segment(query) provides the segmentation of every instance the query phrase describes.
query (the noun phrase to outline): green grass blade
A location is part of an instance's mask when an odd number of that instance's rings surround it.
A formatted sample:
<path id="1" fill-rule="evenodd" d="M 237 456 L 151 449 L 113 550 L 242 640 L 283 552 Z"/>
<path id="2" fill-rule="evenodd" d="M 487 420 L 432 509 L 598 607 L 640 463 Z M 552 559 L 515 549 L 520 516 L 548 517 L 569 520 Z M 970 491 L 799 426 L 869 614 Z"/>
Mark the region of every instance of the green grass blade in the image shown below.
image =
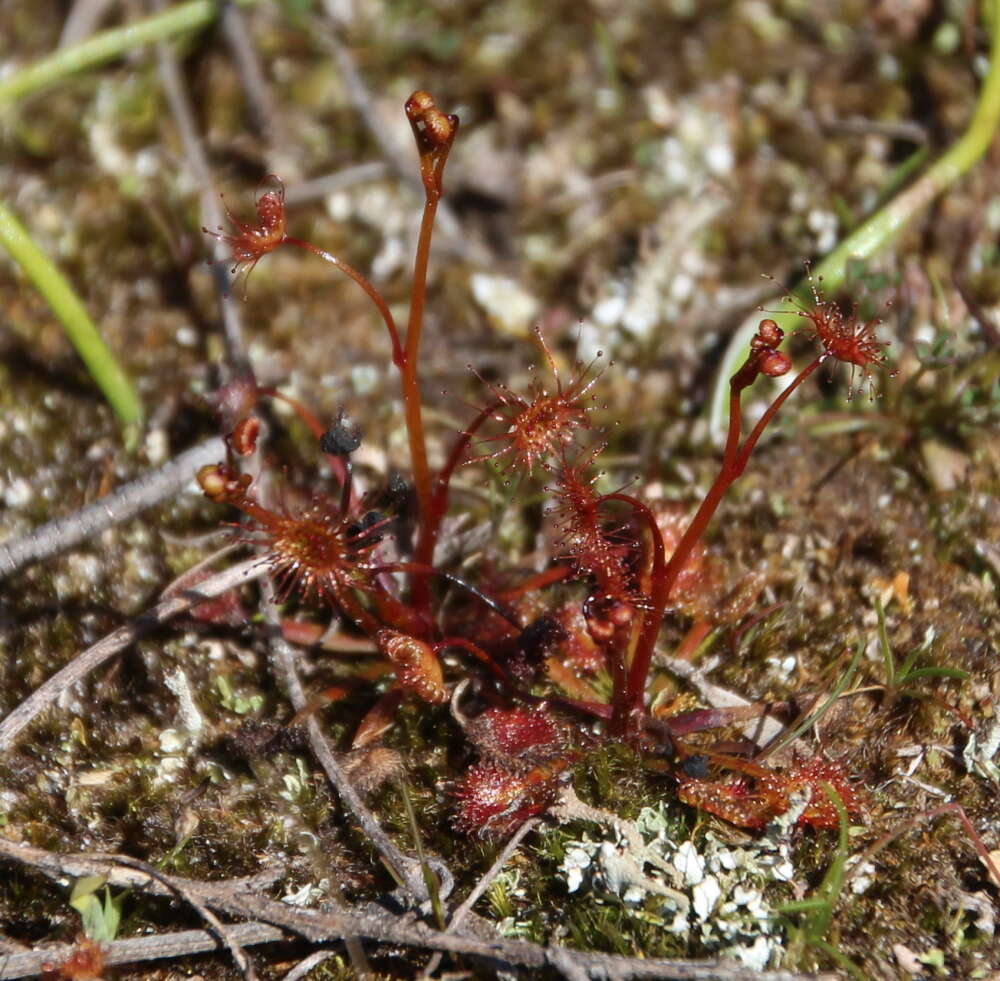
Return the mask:
<path id="1" fill-rule="evenodd" d="M 220 5 L 212 0 L 190 0 L 163 12 L 124 26 L 101 32 L 81 43 L 47 56 L 0 81 L 0 107 L 13 103 L 31 93 L 49 86 L 68 76 L 110 61 L 140 45 L 168 39 L 179 34 L 206 26 L 216 18 Z M 242 6 L 252 5 L 258 0 L 236 0 Z"/>
<path id="2" fill-rule="evenodd" d="M 142 405 L 129 379 L 102 338 L 70 283 L 34 242 L 12 212 L 0 201 L 0 246 L 6 249 L 49 306 L 84 362 L 94 380 L 117 415 L 126 425 L 137 426 L 143 418 Z"/>
<path id="3" fill-rule="evenodd" d="M 970 677 L 970 673 L 960 669 L 944 667 L 926 667 L 913 670 L 909 672 L 904 680 L 910 682 L 923 678 L 944 678 L 961 681 L 967 681 Z"/>
<path id="4" fill-rule="evenodd" d="M 884 608 L 879 598 L 875 597 L 874 603 L 877 617 L 877 629 L 879 645 L 885 667 L 885 684 L 888 690 L 894 690 L 897 685 L 897 675 L 893 656 L 887 630 Z M 902 676 L 898 680 L 902 682 Z"/>
<path id="5" fill-rule="evenodd" d="M 809 713 L 803 720 L 790 731 L 781 737 L 774 745 L 767 748 L 767 755 L 773 755 L 797 739 L 823 717 L 847 689 L 854 677 L 864 644 L 860 640 L 850 663 L 838 680 L 830 694 L 821 706 L 813 712 Z"/>

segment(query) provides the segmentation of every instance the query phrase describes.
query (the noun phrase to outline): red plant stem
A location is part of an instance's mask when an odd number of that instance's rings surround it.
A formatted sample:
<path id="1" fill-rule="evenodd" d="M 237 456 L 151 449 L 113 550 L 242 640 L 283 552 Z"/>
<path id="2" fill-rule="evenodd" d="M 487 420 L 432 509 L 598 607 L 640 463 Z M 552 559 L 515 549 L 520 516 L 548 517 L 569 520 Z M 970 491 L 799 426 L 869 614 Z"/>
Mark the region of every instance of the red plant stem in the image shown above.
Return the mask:
<path id="1" fill-rule="evenodd" d="M 652 546 L 652 560 L 650 574 L 650 580 L 653 585 L 663 578 L 666 564 L 665 559 L 665 548 L 662 533 L 651 510 L 640 500 L 621 492 L 601 496 L 598 501 L 599 504 L 608 501 L 617 501 L 629 504 L 638 516 L 644 519 L 649 529 Z M 612 730 L 623 735 L 627 727 L 627 720 L 630 704 L 628 696 L 631 679 L 631 670 L 626 663 L 626 654 L 622 651 L 617 651 L 612 654 L 613 694 L 612 702 L 614 710 L 612 718 Z M 634 667 L 635 654 L 631 660 Z"/>
<path id="2" fill-rule="evenodd" d="M 744 442 L 737 459 L 736 465 L 737 469 L 732 481 L 742 474 L 748 462 L 750 456 L 760 437 L 786 400 L 826 359 L 826 353 L 818 356 L 803 369 L 799 373 L 771 404 L 758 421 L 754 428 Z"/>
<path id="3" fill-rule="evenodd" d="M 802 370 L 771 404 L 740 447 L 739 438 L 742 429 L 741 394 L 747 383 L 740 370 L 731 382 L 730 418 L 727 442 L 720 471 L 666 565 L 659 573 L 653 575 L 648 606 L 622 698 L 622 716 L 616 712 L 615 727 L 620 735 L 640 730 L 646 682 L 663 616 L 671 591 L 729 488 L 742 473 L 759 439 L 785 401 L 823 362 L 825 355 L 819 355 Z M 620 696 L 615 692 L 615 703 L 617 708 Z"/>
<path id="4" fill-rule="evenodd" d="M 475 643 L 465 638 L 449 636 L 434 645 L 435 652 L 448 648 L 457 648 L 465 650 L 478 660 L 485 664 L 494 675 L 509 689 L 516 690 L 516 685 L 508 673 L 485 651 Z"/>
<path id="5" fill-rule="evenodd" d="M 652 557 L 651 578 L 655 581 L 656 577 L 662 575 L 665 567 L 665 548 L 662 533 L 652 511 L 640 500 L 621 491 L 601 496 L 598 500 L 598 504 L 608 501 L 618 501 L 628 504 L 646 523 L 650 532 L 653 553 Z"/>
<path id="6" fill-rule="evenodd" d="M 411 299 L 402 369 L 402 388 L 406 426 L 409 440 L 412 473 L 417 501 L 419 526 L 417 555 L 423 558 L 428 547 L 424 542 L 429 541 L 429 547 L 433 548 L 433 540 L 436 535 L 436 524 L 434 520 L 433 488 L 427 458 L 418 370 L 418 357 L 424 317 L 427 272 L 434 221 L 441 194 L 439 181 L 429 185 L 425 180 L 426 195 L 415 259 Z M 429 597 L 419 596 L 418 608 L 428 605 Z"/>
<path id="7" fill-rule="evenodd" d="M 282 243 L 303 249 L 334 265 L 360 286 L 376 307 L 382 317 L 390 336 L 393 361 L 400 369 L 404 361 L 404 355 L 397 328 L 393 317 L 386 302 L 379 292 L 363 274 L 347 262 L 305 240 L 298 239 L 287 235 Z"/>
<path id="8" fill-rule="evenodd" d="M 317 440 L 321 439 L 325 431 L 320 421 L 307 407 L 297 400 L 273 388 L 257 388 L 258 395 L 269 397 L 283 402 L 291 407 Z M 345 462 L 343 458 L 330 454 L 324 454 L 327 459 L 336 478 L 341 485 L 349 484 Z M 342 512 L 347 512 L 342 501 Z M 352 504 L 355 502 L 349 497 Z"/>
<path id="9" fill-rule="evenodd" d="M 370 636 L 374 636 L 382 626 L 375 617 L 361 606 L 350 589 L 336 586 L 333 591 L 338 605 L 354 622 L 363 632 Z"/>
<path id="10" fill-rule="evenodd" d="M 283 402 L 291 407 L 314 436 L 319 439 L 324 435 L 324 428 L 315 414 L 299 401 L 273 388 L 267 387 L 261 387 L 256 390 L 258 395 L 272 398 Z"/>
<path id="11" fill-rule="evenodd" d="M 415 562 L 428 566 L 433 563 L 434 552 L 442 521 L 447 510 L 450 481 L 466 453 L 473 437 L 478 430 L 502 404 L 498 400 L 481 410 L 472 422 L 456 441 L 445 463 L 435 478 L 433 491 L 427 511 L 420 511 L 421 524 L 419 536 L 414 553 Z M 411 597 L 414 604 L 418 609 L 428 610 L 430 598 L 429 585 L 425 578 L 413 581 Z"/>

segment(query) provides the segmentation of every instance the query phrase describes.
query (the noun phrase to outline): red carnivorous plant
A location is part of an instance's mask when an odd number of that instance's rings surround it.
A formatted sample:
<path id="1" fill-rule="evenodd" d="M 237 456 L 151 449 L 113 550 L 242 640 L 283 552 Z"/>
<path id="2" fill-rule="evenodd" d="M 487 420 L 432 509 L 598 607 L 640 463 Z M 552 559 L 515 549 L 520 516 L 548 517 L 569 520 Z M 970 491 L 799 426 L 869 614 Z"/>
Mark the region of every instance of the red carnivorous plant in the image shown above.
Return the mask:
<path id="1" fill-rule="evenodd" d="M 209 498 L 232 505 L 249 520 L 240 533 L 267 553 L 281 595 L 315 599 L 335 607 L 366 639 L 396 683 L 364 728 L 365 743 L 383 731 L 403 698 L 439 705 L 451 698 L 453 714 L 480 757 L 454 789 L 457 828 L 476 834 L 506 831 L 549 807 L 570 766 L 601 740 L 620 740 L 672 760 L 681 800 L 738 824 L 756 828 L 785 811 L 798 793 L 812 794 L 799 823 L 830 828 L 837 816 L 821 788 L 832 784 L 851 813 L 860 805 L 840 766 L 818 758 L 777 771 L 744 756 L 692 750 L 684 742 L 691 733 L 741 718 L 734 710 L 698 709 L 654 718 L 647 705 L 651 667 L 665 613 L 689 602 L 703 615 L 717 584 L 704 552 L 705 531 L 730 487 L 743 474 L 761 437 L 791 395 L 827 360 L 843 361 L 869 381 L 885 359 L 874 321 L 863 323 L 822 299 L 800 311 L 821 350 L 797 373 L 782 348 L 783 332 L 772 319 L 761 319 L 745 361 L 730 380 L 729 428 L 718 473 L 689 522 L 625 490 L 602 494 L 596 486 L 603 437 L 591 434 L 590 403 L 601 374 L 588 365 L 564 385 L 549 343 L 535 331 L 552 384 L 537 382 L 524 394 L 502 384 L 488 385 L 490 400 L 457 436 L 437 471 L 430 466 L 420 382 L 420 348 L 430 247 L 446 162 L 458 129 L 458 118 L 441 112 L 427 92 L 415 92 L 405 104 L 416 142 L 425 197 L 405 332 L 399 331 L 387 301 L 363 274 L 331 253 L 287 234 L 282 186 L 258 197 L 256 225 L 233 219 L 234 233 L 215 233 L 232 247 L 235 262 L 248 271 L 276 247 L 296 246 L 332 264 L 365 290 L 388 332 L 390 358 L 399 374 L 416 510 L 416 531 L 410 555 L 387 555 L 385 546 L 395 527 L 393 511 L 376 511 L 352 490 L 352 460 L 362 436 L 340 418 L 327 428 L 306 408 L 271 388 L 243 392 L 228 420 L 230 460 L 202 470 L 200 484 Z M 498 458 L 521 486 L 534 477 L 547 495 L 557 537 L 548 567 L 519 580 L 503 569 L 477 584 L 435 564 L 436 548 L 449 506 L 451 480 L 461 466 Z M 340 483 L 339 496 L 312 495 L 306 505 L 278 507 L 264 501 L 239 461 L 257 445 L 256 401 L 268 397 L 286 400 L 312 431 Z M 742 396 L 762 375 L 774 380 L 791 374 L 790 380 L 746 432 Z M 709 770 L 730 772 L 730 779 L 711 778 Z"/>

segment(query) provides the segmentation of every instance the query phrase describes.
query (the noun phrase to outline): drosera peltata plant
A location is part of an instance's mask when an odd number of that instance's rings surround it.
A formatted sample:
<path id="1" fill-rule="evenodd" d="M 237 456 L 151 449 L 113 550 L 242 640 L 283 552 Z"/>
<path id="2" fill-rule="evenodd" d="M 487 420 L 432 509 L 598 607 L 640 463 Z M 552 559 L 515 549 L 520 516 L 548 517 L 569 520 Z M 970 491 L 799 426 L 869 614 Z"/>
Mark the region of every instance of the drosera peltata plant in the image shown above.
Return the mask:
<path id="1" fill-rule="evenodd" d="M 458 117 L 444 114 L 426 92 L 415 92 L 405 105 L 418 150 L 425 200 L 405 334 L 378 290 L 360 271 L 323 249 L 288 234 L 283 190 L 272 176 L 256 201 L 256 223 L 230 216 L 235 230 L 211 232 L 231 247 L 237 270 L 248 274 L 265 255 L 293 245 L 332 264 L 366 293 L 387 330 L 392 362 L 400 376 L 412 471 L 413 517 L 399 506 L 406 489 L 359 495 L 353 459 L 362 442 L 362 430 L 342 414 L 326 427 L 303 404 L 244 375 L 218 395 L 230 454 L 226 462 L 202 468 L 198 480 L 208 498 L 238 508 L 248 521 L 243 536 L 266 552 L 281 598 L 329 603 L 372 644 L 396 682 L 378 700 L 354 737 L 361 749 L 387 730 L 403 699 L 437 705 L 448 700 L 451 678 L 472 680 L 465 706 L 452 699 L 453 714 L 480 757 L 455 787 L 456 827 L 471 834 L 502 833 L 547 810 L 570 767 L 603 739 L 617 740 L 664 755 L 683 801 L 755 829 L 784 813 L 798 793 L 812 799 L 797 819 L 815 827 L 835 827 L 837 818 L 814 790 L 832 781 L 854 814 L 861 806 L 840 765 L 817 758 L 777 769 L 719 748 L 688 746 L 688 736 L 735 721 L 731 712 L 698 710 L 651 715 L 647 706 L 653 656 L 666 612 L 682 595 L 709 593 L 715 584 L 703 565 L 702 538 L 725 495 L 746 469 L 759 440 L 791 395 L 826 361 L 844 361 L 868 379 L 886 363 L 874 321 L 864 322 L 817 295 L 815 307 L 802 307 L 820 351 L 775 398 L 748 433 L 744 431 L 742 396 L 761 376 L 778 379 L 791 371 L 791 360 L 781 349 L 785 334 L 772 318 L 761 319 L 746 360 L 730 381 L 730 422 L 721 468 L 687 526 L 635 493 L 597 491 L 599 461 L 608 437 L 592 433 L 589 404 L 602 374 L 581 365 L 570 382 L 563 381 L 548 341 L 536 331 L 551 381 L 537 381 L 525 396 L 500 383 L 487 385 L 490 399 L 460 433 L 437 471 L 430 467 L 419 368 L 430 243 L 447 160 L 458 131 Z M 501 458 L 507 479 L 520 489 L 542 471 L 556 529 L 547 567 L 528 577 L 505 570 L 499 583 L 474 581 L 454 567 L 434 564 L 450 501 L 450 485 L 458 468 Z M 336 498 L 315 492 L 304 506 L 272 505 L 240 462 L 255 455 L 261 430 L 255 407 L 268 397 L 290 404 L 315 437 L 341 489 Z M 595 723 L 582 737 L 573 718 Z"/>

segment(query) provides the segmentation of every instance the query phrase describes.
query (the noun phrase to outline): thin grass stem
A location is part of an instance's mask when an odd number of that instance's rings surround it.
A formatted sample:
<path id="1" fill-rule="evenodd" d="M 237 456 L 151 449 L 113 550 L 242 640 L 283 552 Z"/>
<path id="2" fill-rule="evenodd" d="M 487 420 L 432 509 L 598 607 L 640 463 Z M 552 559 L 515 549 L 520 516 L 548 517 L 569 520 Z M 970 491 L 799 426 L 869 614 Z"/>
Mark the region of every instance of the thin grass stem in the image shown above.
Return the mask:
<path id="1" fill-rule="evenodd" d="M 143 419 L 143 407 L 138 395 L 124 370 L 106 344 L 71 284 L 44 252 L 40 249 L 14 214 L 0 201 L 0 244 L 5 248 L 46 302 L 62 326 L 67 336 L 84 362 L 91 376 L 118 417 L 126 426 L 137 427 Z"/>
<path id="2" fill-rule="evenodd" d="M 163 12 L 121 27 L 104 31 L 75 46 L 54 52 L 0 81 L 0 107 L 11 104 L 28 95 L 57 83 L 69 76 L 108 62 L 141 45 L 168 39 L 180 34 L 202 28 L 216 20 L 221 6 L 212 0 L 190 0 Z M 241 6 L 251 6 L 259 0 L 234 0 Z"/>

